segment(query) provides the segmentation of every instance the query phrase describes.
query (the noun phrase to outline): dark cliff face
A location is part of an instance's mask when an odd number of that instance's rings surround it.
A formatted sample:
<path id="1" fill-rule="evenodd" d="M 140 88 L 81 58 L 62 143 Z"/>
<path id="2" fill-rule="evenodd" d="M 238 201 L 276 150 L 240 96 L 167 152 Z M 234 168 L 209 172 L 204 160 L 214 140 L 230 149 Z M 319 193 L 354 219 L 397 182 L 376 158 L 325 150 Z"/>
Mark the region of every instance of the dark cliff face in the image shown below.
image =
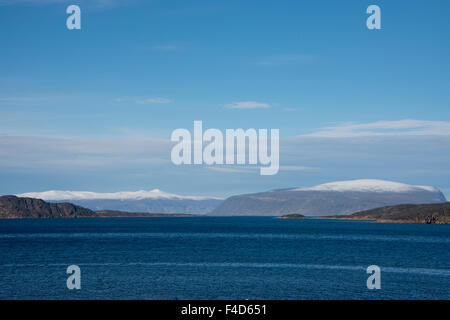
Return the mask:
<path id="1" fill-rule="evenodd" d="M 68 203 L 49 203 L 39 199 L 27 198 L 20 198 L 12 195 L 10 196 L 0 196 L 0 218 L 65 218 L 88 217 L 96 216 L 94 211 Z"/>

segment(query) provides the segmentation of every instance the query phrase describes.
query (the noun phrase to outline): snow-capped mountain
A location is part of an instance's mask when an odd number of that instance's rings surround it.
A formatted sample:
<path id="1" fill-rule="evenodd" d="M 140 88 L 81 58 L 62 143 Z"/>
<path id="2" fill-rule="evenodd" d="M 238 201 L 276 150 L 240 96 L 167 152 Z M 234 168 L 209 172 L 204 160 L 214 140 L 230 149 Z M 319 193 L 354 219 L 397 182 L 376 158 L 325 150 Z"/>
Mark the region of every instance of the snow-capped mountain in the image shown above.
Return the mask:
<path id="1" fill-rule="evenodd" d="M 430 186 L 420 186 L 410 185 L 402 183 L 382 180 L 370 179 L 362 179 L 360 180 L 340 181 L 322 184 L 316 186 L 310 187 L 305 187 L 292 189 L 291 191 L 318 191 L 361 192 L 393 192 L 397 193 L 422 191 L 439 192 L 437 188 Z"/>
<path id="2" fill-rule="evenodd" d="M 446 202 L 444 195 L 437 188 L 429 186 L 418 186 L 389 181 L 365 179 L 361 180 L 341 181 L 322 184 L 316 186 L 274 190 L 258 193 L 233 196 L 223 200 L 218 198 L 197 196 L 185 196 L 168 193 L 157 189 L 108 193 L 100 193 L 85 191 L 62 191 L 56 190 L 18 194 L 17 196 L 35 198 L 53 202 L 69 202 L 93 210 L 115 210 L 133 212 L 164 213 L 181 213 L 223 215 L 263 215 L 272 216 L 297 213 L 307 216 L 318 216 L 347 214 L 387 206 L 402 204 L 421 204 Z"/>
<path id="3" fill-rule="evenodd" d="M 145 191 L 147 190 L 129 191 L 109 193 L 101 193 L 85 191 L 65 191 L 53 190 L 42 192 L 32 192 L 19 194 L 16 196 L 23 197 L 38 198 L 44 200 L 58 200 L 56 201 L 65 200 L 96 200 L 100 199 L 107 200 L 131 200 L 154 199 L 176 199 L 180 200 L 183 199 L 196 200 L 219 199 L 219 198 L 196 196 L 183 196 L 169 193 L 156 189 Z"/>
<path id="4" fill-rule="evenodd" d="M 357 180 L 333 182 L 310 187 L 306 187 L 275 190 L 259 193 L 234 196 L 227 199 L 213 211 L 211 215 L 262 215 L 273 216 L 297 213 L 307 216 L 321 216 L 347 214 L 380 207 L 402 204 L 421 204 L 446 202 L 445 197 L 439 189 L 429 186 L 418 186 L 382 180 L 368 180 Z"/>
<path id="5" fill-rule="evenodd" d="M 86 191 L 67 191 L 53 190 L 42 192 L 33 192 L 18 194 L 17 197 L 24 197 L 35 198 L 53 202 L 69 202 L 93 210 L 115 210 L 133 212 L 164 213 L 178 213 L 201 214 L 208 213 L 218 206 L 223 200 L 219 198 L 196 196 L 185 196 L 168 193 L 157 189 L 146 191 L 147 190 L 107 193 L 101 193 Z"/>

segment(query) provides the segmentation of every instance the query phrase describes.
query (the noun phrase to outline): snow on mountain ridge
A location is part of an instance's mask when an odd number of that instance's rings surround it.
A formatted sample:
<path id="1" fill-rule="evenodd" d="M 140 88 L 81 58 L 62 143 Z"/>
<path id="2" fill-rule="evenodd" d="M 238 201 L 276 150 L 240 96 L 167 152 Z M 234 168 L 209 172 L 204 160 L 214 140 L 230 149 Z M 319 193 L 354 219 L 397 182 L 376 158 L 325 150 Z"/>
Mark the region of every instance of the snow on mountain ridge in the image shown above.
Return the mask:
<path id="1" fill-rule="evenodd" d="M 220 198 L 197 196 L 183 196 L 164 192 L 158 189 L 154 189 L 149 191 L 143 190 L 133 192 L 123 191 L 125 192 L 102 193 L 83 191 L 71 191 L 53 190 L 42 192 L 33 192 L 18 194 L 15 196 L 22 197 L 26 197 L 57 201 L 64 200 L 131 200 L 154 199 L 190 200 L 199 200 L 218 199 Z"/>
<path id="2" fill-rule="evenodd" d="M 310 187 L 304 187 L 292 189 L 289 191 L 334 191 L 343 192 L 347 191 L 360 192 L 394 192 L 398 193 L 403 192 L 415 192 L 419 191 L 440 192 L 437 188 L 430 186 L 419 186 L 389 181 L 372 179 L 362 179 L 358 180 L 340 181 L 322 184 L 316 186 Z"/>
<path id="3" fill-rule="evenodd" d="M 160 199 L 177 200 L 212 200 L 210 199 L 222 200 L 221 198 L 200 196 L 183 196 L 169 193 L 156 189 L 148 191 L 144 190 L 134 191 L 128 191 L 108 193 L 101 193 L 86 191 L 73 191 L 51 190 L 43 192 L 33 192 L 17 194 L 18 197 L 27 197 L 53 201 L 88 200 L 135 200 L 152 199 L 156 200 Z M 440 192 L 440 190 L 431 186 L 419 186 L 383 180 L 366 179 L 354 180 L 332 182 L 310 187 L 303 187 L 291 189 L 288 191 L 332 191 L 343 192 L 347 191 L 354 192 L 391 192 L 395 193 L 424 191 L 433 192 Z"/>

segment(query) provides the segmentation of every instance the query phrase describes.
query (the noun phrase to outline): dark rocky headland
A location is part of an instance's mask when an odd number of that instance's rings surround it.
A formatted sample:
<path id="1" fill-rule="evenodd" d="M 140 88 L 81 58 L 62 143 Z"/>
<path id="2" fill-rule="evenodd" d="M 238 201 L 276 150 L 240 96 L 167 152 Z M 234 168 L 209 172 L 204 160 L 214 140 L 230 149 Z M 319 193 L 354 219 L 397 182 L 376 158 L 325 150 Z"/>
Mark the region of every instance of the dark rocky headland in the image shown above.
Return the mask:
<path id="1" fill-rule="evenodd" d="M 450 224 L 450 202 L 445 203 L 431 204 L 423 204 L 417 205 L 409 204 L 383 207 L 359 212 L 344 216 L 337 216 L 319 217 L 322 218 L 328 218 L 346 220 L 369 220 L 378 222 L 393 223 L 409 223 L 432 224 Z"/>
<path id="2" fill-rule="evenodd" d="M 69 203 L 52 203 L 44 201 L 40 199 L 30 198 L 24 198 L 11 195 L 6 196 L 0 196 L 0 219 L 11 219 L 34 218 L 78 218 L 101 217 L 170 217 L 197 216 L 190 214 L 139 213 L 108 210 L 95 211 Z"/>

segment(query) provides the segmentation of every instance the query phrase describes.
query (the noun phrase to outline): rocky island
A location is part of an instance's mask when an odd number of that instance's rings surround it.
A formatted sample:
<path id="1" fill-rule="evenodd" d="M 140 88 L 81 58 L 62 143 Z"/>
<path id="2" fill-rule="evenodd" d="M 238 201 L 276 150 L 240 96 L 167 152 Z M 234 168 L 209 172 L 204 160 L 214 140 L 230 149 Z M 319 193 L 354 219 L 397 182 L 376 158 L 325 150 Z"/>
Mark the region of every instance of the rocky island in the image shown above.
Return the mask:
<path id="1" fill-rule="evenodd" d="M 286 214 L 288 215 L 283 215 L 275 218 L 284 219 L 300 219 L 307 218 L 303 215 L 299 214 Z"/>

